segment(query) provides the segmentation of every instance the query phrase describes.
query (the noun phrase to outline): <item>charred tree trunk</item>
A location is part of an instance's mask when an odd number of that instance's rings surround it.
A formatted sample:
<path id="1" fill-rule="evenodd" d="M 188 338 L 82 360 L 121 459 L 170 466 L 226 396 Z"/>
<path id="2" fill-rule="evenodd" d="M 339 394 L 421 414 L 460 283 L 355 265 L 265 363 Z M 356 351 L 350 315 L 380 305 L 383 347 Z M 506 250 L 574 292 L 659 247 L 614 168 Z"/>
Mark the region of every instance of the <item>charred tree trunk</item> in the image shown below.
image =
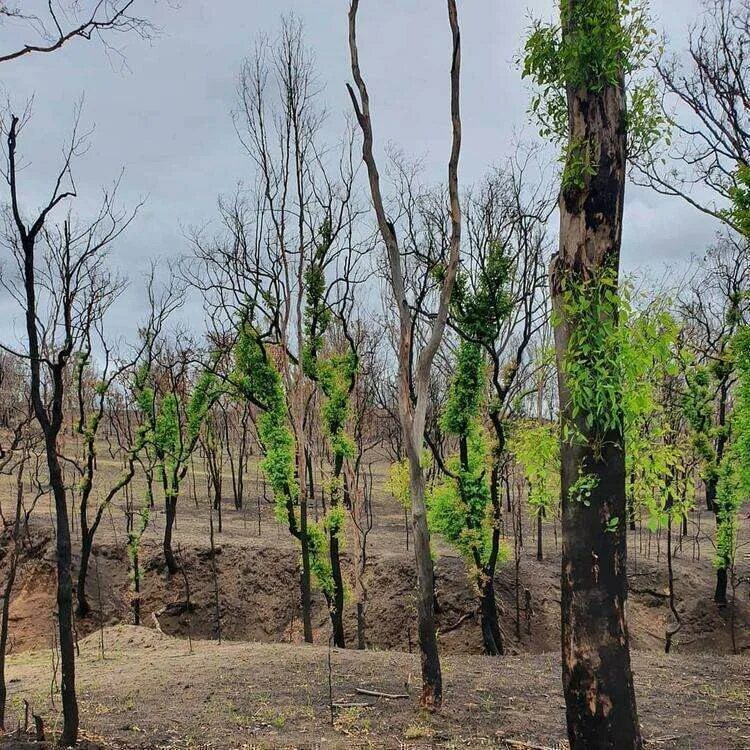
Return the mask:
<path id="1" fill-rule="evenodd" d="M 725 452 L 727 437 L 727 431 L 726 427 L 727 417 L 728 386 L 727 379 L 723 379 L 720 384 L 719 393 L 719 405 L 718 422 L 719 428 L 716 446 L 716 466 L 720 466 Z M 716 569 L 716 583 L 714 595 L 714 602 L 720 607 L 726 607 L 728 603 L 727 596 L 728 575 L 726 566 L 721 566 Z M 708 509 L 714 512 L 717 528 L 720 524 L 721 509 L 717 503 L 717 493 L 718 477 L 713 474 L 706 483 L 706 498 Z"/>
<path id="2" fill-rule="evenodd" d="M 440 666 L 434 605 L 434 572 L 424 496 L 424 479 L 418 457 L 414 460 L 410 460 L 410 491 L 412 502 L 412 523 L 414 548 L 417 571 L 417 599 L 418 627 L 423 687 L 421 704 L 431 709 L 440 707 L 442 700 L 442 675 Z"/>
<path id="3" fill-rule="evenodd" d="M 165 562 L 170 576 L 178 573 L 179 567 L 173 551 L 172 542 L 173 527 L 176 516 L 177 496 L 169 492 L 165 499 L 165 527 L 163 541 L 163 550 Z"/>
<path id="4" fill-rule="evenodd" d="M 543 529 L 543 509 L 539 508 L 537 512 L 537 549 L 536 556 L 538 561 L 543 561 L 543 543 L 542 539 Z"/>
<path id="5" fill-rule="evenodd" d="M 80 562 L 76 586 L 76 595 L 77 601 L 76 616 L 80 619 L 87 617 L 90 612 L 90 607 L 86 594 L 86 583 L 88 570 L 92 548 L 93 539 L 93 535 L 89 533 L 87 527 L 84 531 L 82 527 L 81 538 L 81 551 Z"/>
<path id="6" fill-rule="evenodd" d="M 308 524 L 307 501 L 306 495 L 302 491 L 300 499 L 300 529 L 299 538 L 301 549 L 302 564 L 300 576 L 301 608 L 302 612 L 303 630 L 304 639 L 306 643 L 313 643 L 313 638 L 311 612 L 311 576 L 310 549 L 307 528 Z"/>
<path id="7" fill-rule="evenodd" d="M 504 654 L 504 640 L 499 627 L 497 607 L 494 588 L 494 582 L 493 578 L 487 578 L 486 583 L 482 586 L 480 600 L 480 616 L 484 650 L 486 654 L 496 656 Z"/>
<path id="8" fill-rule="evenodd" d="M 626 164 L 626 127 L 624 81 L 621 72 L 618 83 L 594 88 L 567 86 L 568 134 L 571 152 L 582 148 L 590 155 L 591 169 L 579 179 L 563 184 L 560 195 L 560 247 L 551 267 L 551 293 L 556 314 L 555 333 L 561 421 L 580 432 L 581 439 L 561 441 L 562 565 L 561 590 L 562 629 L 562 665 L 568 734 L 571 750 L 640 749 L 642 745 L 632 678 L 627 620 L 625 453 L 622 428 L 604 428 L 587 420 L 588 414 L 574 413 L 566 367 L 567 358 L 583 355 L 568 348 L 581 319 L 566 314 L 563 291 L 566 284 L 573 283 L 582 295 L 597 294 L 601 276 L 606 273 L 618 277 Z M 569 494 L 583 471 L 596 483 L 586 504 Z M 582 32 L 573 26 L 585 11 L 574 7 L 583 0 L 568 0 L 564 35 Z M 601 325 L 616 325 L 617 306 L 609 305 Z M 605 352 L 596 352 L 604 365 L 617 366 Z M 618 519 L 614 531 L 606 528 L 611 519 Z"/>
<path id="9" fill-rule="evenodd" d="M 132 607 L 133 611 L 133 624 L 137 626 L 141 624 L 140 607 L 140 563 L 138 550 L 133 552 L 132 561 L 133 589 Z"/>
<path id="10" fill-rule="evenodd" d="M 58 457 L 56 436 L 45 435 L 45 443 L 50 481 L 53 491 L 56 516 L 57 586 L 57 601 L 61 674 L 61 693 L 63 713 L 63 729 L 59 743 L 64 746 L 75 745 L 78 734 L 79 718 L 75 687 L 75 648 L 73 632 L 73 583 L 71 573 L 72 556 L 67 501 L 64 482 Z"/>
<path id="11" fill-rule="evenodd" d="M 339 648 L 345 648 L 345 638 L 343 622 L 344 588 L 340 557 L 339 529 L 335 529 L 330 532 L 329 551 L 334 589 L 329 608 L 332 626 L 333 645 Z M 343 467 L 343 456 L 337 455 L 335 461 L 333 477 L 334 487 L 340 481 Z M 331 492 L 331 509 L 338 507 L 340 500 L 340 491 L 337 489 Z"/>

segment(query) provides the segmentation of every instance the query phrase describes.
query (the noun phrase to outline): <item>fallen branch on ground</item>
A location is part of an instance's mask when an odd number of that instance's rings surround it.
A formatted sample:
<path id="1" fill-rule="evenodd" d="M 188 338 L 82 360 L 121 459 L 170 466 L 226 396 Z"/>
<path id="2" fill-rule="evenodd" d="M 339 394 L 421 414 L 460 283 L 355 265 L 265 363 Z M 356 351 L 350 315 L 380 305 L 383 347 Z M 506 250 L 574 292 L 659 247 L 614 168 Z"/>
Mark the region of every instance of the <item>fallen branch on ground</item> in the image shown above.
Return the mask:
<path id="1" fill-rule="evenodd" d="M 355 692 L 359 694 L 390 699 L 408 699 L 410 696 L 407 694 L 393 694 L 381 692 L 363 688 L 355 688 Z"/>

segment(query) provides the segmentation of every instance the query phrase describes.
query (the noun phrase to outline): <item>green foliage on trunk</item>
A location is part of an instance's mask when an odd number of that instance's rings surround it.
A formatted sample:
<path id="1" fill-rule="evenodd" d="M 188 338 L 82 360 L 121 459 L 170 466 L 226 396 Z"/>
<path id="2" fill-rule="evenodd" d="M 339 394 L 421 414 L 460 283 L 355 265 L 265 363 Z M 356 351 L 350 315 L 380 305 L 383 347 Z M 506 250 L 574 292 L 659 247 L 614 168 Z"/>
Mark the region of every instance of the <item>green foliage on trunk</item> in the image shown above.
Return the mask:
<path id="1" fill-rule="evenodd" d="M 457 354 L 455 365 L 455 374 L 450 386 L 447 401 L 440 419 L 441 427 L 445 433 L 461 437 L 468 437 L 471 425 L 477 418 L 482 397 L 485 379 L 483 355 L 478 345 L 468 341 L 462 341 Z"/>
<path id="2" fill-rule="evenodd" d="M 513 304 L 508 291 L 508 287 L 513 269 L 511 259 L 503 245 L 496 240 L 489 244 L 486 256 L 483 260 L 480 270 L 476 274 L 477 278 L 472 287 L 465 271 L 460 270 L 457 275 L 451 299 L 451 311 L 454 323 L 460 331 L 463 338 L 480 345 L 490 348 L 495 344 L 503 323 L 510 313 Z"/>
<path id="3" fill-rule="evenodd" d="M 269 357 L 263 344 L 249 317 L 245 317 L 240 325 L 234 350 L 235 367 L 230 379 L 240 395 L 247 400 L 260 406 L 261 412 L 257 420 L 258 437 L 264 453 L 261 468 L 267 477 L 274 495 L 276 516 L 282 522 L 288 520 L 289 509 L 299 498 L 299 488 L 295 474 L 296 458 L 296 445 L 293 433 L 288 424 L 286 398 L 280 374 Z"/>
<path id="4" fill-rule="evenodd" d="M 432 531 L 439 534 L 450 544 L 455 547 L 470 564 L 485 565 L 488 561 L 494 525 L 494 519 L 487 477 L 487 468 L 490 457 L 488 452 L 486 435 L 474 421 L 469 427 L 466 436 L 468 462 L 464 466 L 457 456 L 448 460 L 448 467 L 456 477 L 438 483 L 427 492 L 428 522 Z"/>
<path id="5" fill-rule="evenodd" d="M 449 389 L 447 401 L 441 416 L 441 427 L 447 433 L 457 437 L 461 446 L 461 455 L 447 460 L 448 468 L 452 475 L 430 489 L 427 495 L 428 521 L 431 529 L 442 536 L 452 545 L 473 565 L 483 566 L 488 562 L 491 546 L 494 521 L 487 471 L 491 459 L 488 449 L 488 442 L 479 420 L 479 412 L 485 385 L 485 365 L 481 349 L 477 344 L 464 340 L 460 345 L 455 364 L 455 374 Z"/>
<path id="6" fill-rule="evenodd" d="M 334 596 L 335 588 L 330 557 L 330 543 L 335 539 L 339 546 L 343 546 L 344 516 L 340 504 L 343 492 L 342 469 L 344 461 L 354 456 L 356 446 L 346 430 L 350 407 L 349 398 L 355 382 L 358 366 L 358 359 L 353 348 L 344 353 L 333 353 L 323 356 L 328 344 L 327 339 L 333 315 L 326 297 L 326 267 L 329 262 L 333 238 L 330 220 L 326 220 L 322 226 L 311 258 L 305 272 L 304 344 L 301 359 L 304 374 L 319 385 L 325 397 L 321 410 L 324 433 L 328 440 L 335 468 L 329 481 L 330 507 L 321 524 L 309 523 L 312 570 L 322 590 L 330 597 Z"/>
<path id="7" fill-rule="evenodd" d="M 587 178 L 596 174 L 599 155 L 593 152 L 593 144 L 582 139 L 569 143 L 567 89 L 601 93 L 606 87 L 616 87 L 627 78 L 626 126 L 628 138 L 628 151 L 630 158 L 651 148 L 666 132 L 667 122 L 659 106 L 658 90 L 654 79 L 643 74 L 649 59 L 657 51 L 656 32 L 651 21 L 648 0 L 578 0 L 572 7 L 566 2 L 560 2 L 559 24 L 534 20 L 525 45 L 522 63 L 522 77 L 531 79 L 536 89 L 531 105 L 531 114 L 539 123 L 541 136 L 564 145 L 562 187 L 583 187 Z"/>
<path id="8" fill-rule="evenodd" d="M 616 274 L 606 269 L 588 278 L 579 278 L 571 272 L 562 279 L 562 315 L 569 328 L 570 334 L 562 365 L 569 393 L 571 414 L 574 420 L 581 419 L 596 440 L 603 440 L 606 434 L 612 432 L 622 434 L 623 426 L 621 349 L 621 331 L 618 324 L 623 302 L 619 294 Z M 573 425 L 563 425 L 565 430 L 573 429 Z M 555 319 L 553 324 L 560 325 L 562 321 Z"/>
<path id="9" fill-rule="evenodd" d="M 717 528 L 715 564 L 718 568 L 729 569 L 733 564 L 737 546 L 738 522 L 738 514 L 743 502 L 750 493 L 750 328 L 745 326 L 739 329 L 733 339 L 731 348 L 739 380 L 735 400 L 735 404 L 731 417 L 731 439 L 718 468 L 718 479 L 715 506 L 716 504 Z"/>

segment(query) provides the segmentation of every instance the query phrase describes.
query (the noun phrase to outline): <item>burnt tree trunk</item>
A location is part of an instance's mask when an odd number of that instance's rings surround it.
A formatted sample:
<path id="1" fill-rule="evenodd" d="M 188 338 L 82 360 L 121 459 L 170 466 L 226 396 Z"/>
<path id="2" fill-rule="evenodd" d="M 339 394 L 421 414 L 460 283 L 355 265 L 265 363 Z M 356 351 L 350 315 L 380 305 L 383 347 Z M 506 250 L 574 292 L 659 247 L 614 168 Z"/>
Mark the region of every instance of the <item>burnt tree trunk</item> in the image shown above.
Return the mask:
<path id="1" fill-rule="evenodd" d="M 163 550 L 165 562 L 170 576 L 178 573 L 179 567 L 173 551 L 172 542 L 173 527 L 176 516 L 177 496 L 172 493 L 167 493 L 165 500 L 165 527 L 163 541 Z"/>
<path id="2" fill-rule="evenodd" d="M 93 534 L 89 533 L 88 528 L 82 528 L 81 535 L 81 547 L 80 562 L 76 586 L 76 594 L 77 602 L 76 615 L 80 620 L 88 616 L 90 612 L 90 606 L 86 594 L 86 583 L 93 542 Z M 83 515 L 81 519 L 83 522 Z"/>
<path id="3" fill-rule="evenodd" d="M 434 571 L 426 513 L 424 493 L 424 477 L 417 456 L 413 461 L 410 456 L 410 491 L 412 503 L 412 519 L 413 537 L 417 576 L 417 598 L 418 628 L 423 688 L 421 700 L 422 705 L 429 709 L 439 708 L 442 702 L 442 675 L 440 666 L 434 605 Z"/>
<path id="4" fill-rule="evenodd" d="M 618 83 L 595 88 L 567 86 L 569 144 L 580 144 L 591 156 L 591 171 L 563 185 L 559 199 L 560 221 L 560 246 L 551 268 L 551 293 L 556 314 L 555 333 L 561 421 L 578 430 L 581 440 L 561 440 L 562 563 L 561 590 L 562 629 L 562 672 L 570 750 L 642 749 L 631 669 L 627 620 L 625 452 L 622 429 L 591 426 L 586 413 L 574 413 L 565 370 L 569 344 L 579 322 L 566 312 L 562 294 L 566 283 L 579 284 L 580 294 L 595 294 L 602 274 L 618 275 L 626 163 L 626 129 L 624 81 L 621 73 Z M 571 498 L 569 491 L 583 471 L 596 482 L 587 503 Z M 574 12 L 582 0 L 568 0 L 564 35 L 581 32 L 572 26 L 584 11 Z M 615 319 L 601 320 L 604 325 L 616 325 L 617 306 L 611 305 L 605 311 Z M 615 517 L 618 523 L 612 532 L 606 526 Z M 604 363 L 617 364 L 600 352 Z"/>
<path id="5" fill-rule="evenodd" d="M 504 654 L 504 640 L 499 627 L 498 616 L 494 587 L 494 579 L 488 577 L 481 589 L 480 602 L 480 616 L 484 650 L 487 655 L 498 656 Z"/>
<path id="6" fill-rule="evenodd" d="M 63 730 L 58 743 L 64 746 L 74 745 L 77 741 L 79 721 L 78 708 L 75 689 L 75 649 L 73 631 L 73 583 L 71 573 L 71 564 L 72 556 L 67 501 L 64 482 L 58 457 L 56 436 L 45 434 L 45 443 L 50 481 L 53 491 L 56 516 L 57 586 L 57 601 L 61 674 L 61 694 L 63 710 Z"/>
<path id="7" fill-rule="evenodd" d="M 719 395 L 719 403 L 718 422 L 719 428 L 716 443 L 716 466 L 720 466 L 725 452 L 727 437 L 726 425 L 727 421 L 727 403 L 729 395 L 729 387 L 726 377 L 720 382 Z M 720 607 L 726 607 L 728 603 L 727 594 L 728 575 L 726 566 L 717 567 L 716 574 L 716 583 L 714 597 L 714 602 Z M 708 509 L 714 512 L 717 528 L 720 524 L 721 509 L 717 503 L 717 494 L 718 476 L 712 475 L 706 483 L 706 500 Z"/>
<path id="8" fill-rule="evenodd" d="M 536 555 L 538 562 L 543 560 L 543 513 L 543 511 L 541 507 L 537 512 L 537 548 Z"/>
<path id="9" fill-rule="evenodd" d="M 301 549 L 302 565 L 300 575 L 300 581 L 301 603 L 304 639 L 306 643 L 313 643 L 313 638 L 311 614 L 311 575 L 310 552 L 308 533 L 308 520 L 307 497 L 303 490 L 300 499 L 300 525 L 299 538 Z"/>
<path id="10" fill-rule="evenodd" d="M 334 589 L 329 605 L 333 639 L 333 645 L 339 648 L 345 648 L 345 638 L 343 622 L 344 588 L 340 556 L 340 550 L 339 529 L 330 532 L 329 551 Z M 343 459 L 342 455 L 336 455 L 333 477 L 334 487 L 340 481 L 343 467 Z M 331 509 L 338 507 L 340 500 L 340 493 L 338 489 L 331 492 Z"/>

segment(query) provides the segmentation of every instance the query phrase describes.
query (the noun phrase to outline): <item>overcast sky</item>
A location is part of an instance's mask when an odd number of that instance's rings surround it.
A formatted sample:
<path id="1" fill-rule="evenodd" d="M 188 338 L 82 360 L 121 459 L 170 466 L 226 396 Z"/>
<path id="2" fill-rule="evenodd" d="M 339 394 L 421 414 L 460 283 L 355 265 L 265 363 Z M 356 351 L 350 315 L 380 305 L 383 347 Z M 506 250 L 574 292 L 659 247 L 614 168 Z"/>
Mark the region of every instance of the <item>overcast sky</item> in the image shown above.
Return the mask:
<path id="1" fill-rule="evenodd" d="M 22 142 L 28 167 L 23 174 L 22 191 L 26 203 L 39 204 L 58 165 L 61 146 L 69 133 L 74 103 L 84 95 L 82 125 L 95 127 L 89 153 L 74 166 L 79 197 L 75 209 L 83 214 L 96 206 L 101 188 L 125 169 L 120 196 L 131 207 L 146 196 L 146 205 L 116 249 L 116 258 L 138 288 L 149 258 L 185 253 L 184 228 L 205 224 L 214 218 L 217 194 L 231 192 L 238 181 L 250 178 L 250 166 L 237 141 L 231 119 L 238 71 L 259 33 L 275 34 L 282 14 L 293 12 L 304 22 L 307 43 L 315 52 L 320 80 L 324 84 L 332 138 L 338 134 L 350 105 L 344 88 L 349 76 L 346 20 L 347 0 L 181 0 L 178 7 L 163 0 L 138 0 L 139 11 L 161 28 L 161 34 L 150 43 L 131 36 L 114 39 L 128 66 L 94 42 L 75 40 L 55 54 L 30 56 L 3 65 L 0 85 L 16 108 L 33 95 L 35 112 Z M 371 94 L 377 146 L 392 142 L 414 157 L 425 157 L 426 176 L 433 181 L 443 178 L 450 137 L 448 102 L 449 34 L 444 0 L 361 0 L 359 24 L 360 56 Z M 514 133 L 536 136 L 527 116 L 528 92 L 515 63 L 532 15 L 552 16 L 553 0 L 459 0 L 463 53 L 462 109 L 464 140 L 459 178 L 466 185 L 510 154 Z M 627 197 L 623 248 L 625 268 L 682 261 L 712 242 L 716 223 L 678 201 L 630 187 Z M 683 48 L 688 27 L 699 16 L 699 0 L 651 0 L 657 27 L 665 29 L 675 49 Z M 118 325 L 127 330 L 139 295 L 136 288 L 118 308 Z M 7 25 L 0 28 L 2 53 L 30 39 Z"/>

